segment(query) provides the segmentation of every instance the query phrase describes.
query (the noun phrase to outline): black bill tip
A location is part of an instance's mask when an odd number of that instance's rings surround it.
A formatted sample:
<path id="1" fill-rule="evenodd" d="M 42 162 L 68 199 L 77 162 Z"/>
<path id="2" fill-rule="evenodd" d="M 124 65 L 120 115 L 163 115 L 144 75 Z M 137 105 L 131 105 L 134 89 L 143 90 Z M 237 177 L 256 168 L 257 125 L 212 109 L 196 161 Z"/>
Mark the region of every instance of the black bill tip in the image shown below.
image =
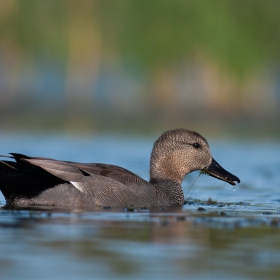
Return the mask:
<path id="1" fill-rule="evenodd" d="M 238 183 L 240 183 L 240 179 L 236 176 L 227 171 L 223 168 L 213 159 L 210 165 L 202 170 L 203 172 L 215 178 L 226 182 L 232 185 L 236 185 L 236 181 Z"/>

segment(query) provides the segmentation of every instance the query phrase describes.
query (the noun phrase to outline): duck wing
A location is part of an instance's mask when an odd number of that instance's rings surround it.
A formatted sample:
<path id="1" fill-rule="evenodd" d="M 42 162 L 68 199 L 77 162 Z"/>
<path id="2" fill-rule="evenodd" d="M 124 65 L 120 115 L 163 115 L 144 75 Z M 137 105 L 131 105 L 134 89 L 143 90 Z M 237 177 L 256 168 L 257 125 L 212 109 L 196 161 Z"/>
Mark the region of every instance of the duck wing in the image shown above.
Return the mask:
<path id="1" fill-rule="evenodd" d="M 110 178 L 122 183 L 126 185 L 127 184 L 142 182 L 146 182 L 146 181 L 137 175 L 130 171 L 124 168 L 117 166 L 108 164 L 96 163 L 93 163 L 89 164 L 78 164 L 80 170 L 90 175 L 98 175 Z"/>
<path id="2" fill-rule="evenodd" d="M 55 159 L 36 157 L 30 157 L 20 154 L 12 153 L 13 158 L 18 162 L 23 162 L 31 164 L 41 168 L 60 179 L 70 182 L 78 182 L 84 179 L 85 176 L 93 176 L 97 175 L 110 178 L 123 184 L 128 184 L 142 182 L 147 182 L 137 175 L 130 171 L 124 168 L 117 166 L 108 164 L 96 163 L 80 163 L 67 161 L 53 160 Z"/>

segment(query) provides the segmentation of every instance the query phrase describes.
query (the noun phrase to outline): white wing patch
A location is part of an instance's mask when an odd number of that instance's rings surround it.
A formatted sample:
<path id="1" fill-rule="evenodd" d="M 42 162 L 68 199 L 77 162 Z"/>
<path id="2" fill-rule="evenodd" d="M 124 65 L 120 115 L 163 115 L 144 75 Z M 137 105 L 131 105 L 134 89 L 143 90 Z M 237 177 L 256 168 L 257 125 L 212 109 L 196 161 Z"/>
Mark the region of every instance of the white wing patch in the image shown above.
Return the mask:
<path id="1" fill-rule="evenodd" d="M 77 182 L 74 182 L 70 181 L 70 182 L 75 188 L 84 193 L 85 191 L 82 185 Z"/>

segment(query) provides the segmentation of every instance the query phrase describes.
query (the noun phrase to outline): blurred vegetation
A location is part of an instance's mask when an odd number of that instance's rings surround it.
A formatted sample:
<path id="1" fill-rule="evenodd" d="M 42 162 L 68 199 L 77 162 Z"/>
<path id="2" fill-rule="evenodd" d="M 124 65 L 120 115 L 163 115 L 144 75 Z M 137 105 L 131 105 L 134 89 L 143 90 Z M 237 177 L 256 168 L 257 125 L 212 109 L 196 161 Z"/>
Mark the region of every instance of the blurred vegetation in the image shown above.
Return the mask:
<path id="1" fill-rule="evenodd" d="M 277 104 L 279 104 L 280 20 L 279 14 L 280 4 L 279 0 L 184 0 L 93 0 L 51 0 L 45 1 L 23 0 L 1 0 L 0 27 L 0 94 L 3 101 L 0 110 L 3 127 L 9 127 L 24 122 L 31 127 L 33 122 L 40 126 L 40 122 L 49 123 L 45 128 L 57 126 L 57 118 L 74 126 L 83 127 L 121 126 L 121 123 L 134 121 L 139 129 L 144 123 L 155 120 L 173 125 L 182 124 L 187 120 L 205 123 L 210 120 L 225 122 L 249 118 L 268 121 L 274 130 L 271 120 L 278 117 Z"/>
<path id="2" fill-rule="evenodd" d="M 280 42 L 280 19 L 279 15 L 280 3 L 276 0 L 263 1 L 259 0 L 216 0 L 210 1 L 202 0 L 188 1 L 176 0 L 172 1 L 164 0 L 121 0 L 117 1 L 111 0 L 80 1 L 64 0 L 35 1 L 31 0 L 19 1 L 9 1 L 3 0 L 0 5 L 4 8 L 1 13 L 2 22 L 1 33 L 1 41 L 10 40 L 19 50 L 32 57 L 36 53 L 46 53 L 52 56 L 67 59 L 71 47 L 70 43 L 72 35 L 86 42 L 97 38 L 103 46 L 103 56 L 111 55 L 115 56 L 119 54 L 125 59 L 130 59 L 148 69 L 172 66 L 180 62 L 185 56 L 206 55 L 215 60 L 232 71 L 236 76 L 243 76 L 256 68 L 280 58 L 279 50 Z M 11 9 L 10 13 L 5 13 L 5 6 Z"/>

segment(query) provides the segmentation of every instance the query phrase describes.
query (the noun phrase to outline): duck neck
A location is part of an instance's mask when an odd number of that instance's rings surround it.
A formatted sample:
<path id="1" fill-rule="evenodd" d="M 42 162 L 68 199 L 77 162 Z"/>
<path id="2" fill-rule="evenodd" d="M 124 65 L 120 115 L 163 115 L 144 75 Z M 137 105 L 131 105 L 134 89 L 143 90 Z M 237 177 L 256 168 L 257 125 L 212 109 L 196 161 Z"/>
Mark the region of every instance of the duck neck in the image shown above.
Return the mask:
<path id="1" fill-rule="evenodd" d="M 184 194 L 182 189 L 181 184 L 169 179 L 155 179 L 155 178 L 150 180 L 150 183 L 154 186 L 156 195 L 159 201 L 164 201 L 163 205 L 164 204 L 167 199 L 169 202 L 169 206 L 174 206 L 183 205 L 184 203 Z"/>
<path id="2" fill-rule="evenodd" d="M 173 186 L 174 185 L 176 184 L 181 185 L 183 180 L 186 174 L 182 174 L 182 171 L 178 161 L 177 162 L 176 157 L 166 155 L 164 156 L 158 157 L 152 154 L 150 162 L 150 182 L 155 182 L 160 181 L 173 182 Z"/>
<path id="3" fill-rule="evenodd" d="M 168 199 L 170 203 L 170 206 L 179 205 L 184 205 L 184 196 L 183 191 L 181 185 L 185 175 L 180 175 L 180 167 L 178 166 L 178 162 L 174 160 L 174 157 L 163 156 L 159 157 L 152 155 L 150 165 L 150 183 L 155 187 L 155 191 L 157 196 L 159 200 L 163 199 L 164 200 Z"/>

